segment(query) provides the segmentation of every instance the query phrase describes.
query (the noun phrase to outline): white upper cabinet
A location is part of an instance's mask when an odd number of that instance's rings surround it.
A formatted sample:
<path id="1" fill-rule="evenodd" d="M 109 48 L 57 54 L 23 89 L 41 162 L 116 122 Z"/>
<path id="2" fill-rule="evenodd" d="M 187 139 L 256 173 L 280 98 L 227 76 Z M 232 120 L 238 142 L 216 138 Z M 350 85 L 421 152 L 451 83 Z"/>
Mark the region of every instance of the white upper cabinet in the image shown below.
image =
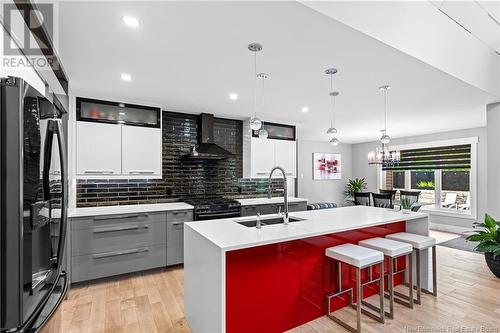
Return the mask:
<path id="1" fill-rule="evenodd" d="M 265 123 L 270 138 L 266 139 L 262 139 L 254 136 L 255 135 L 250 128 L 249 120 L 248 119 L 243 122 L 243 176 L 247 178 L 268 178 L 273 167 L 280 166 L 285 170 L 287 178 L 296 178 L 297 173 L 296 169 L 297 159 L 297 145 L 295 127 L 290 125 Z M 273 178 L 283 177 L 281 172 L 274 172 Z"/>
<path id="2" fill-rule="evenodd" d="M 258 178 L 265 178 L 269 176 L 271 170 L 275 165 L 284 168 L 287 178 L 296 178 L 296 141 L 286 140 L 251 138 L 249 147 L 250 153 L 249 155 L 250 159 L 249 164 L 251 168 L 245 168 L 245 177 Z M 278 178 L 282 177 L 281 172 L 275 172 L 272 178 Z M 244 165 L 245 163 L 245 155 L 244 157 Z"/>
<path id="3" fill-rule="evenodd" d="M 153 128 L 133 126 L 122 126 L 122 171 L 123 175 L 161 175 L 162 161 L 162 136 L 161 129 L 157 128 Z"/>
<path id="4" fill-rule="evenodd" d="M 106 178 L 162 178 L 162 145 L 161 108 L 84 98 L 76 98 L 76 105 L 77 120 L 76 124 L 77 174 L 78 178 L 93 178 L 97 177 Z"/>
<path id="5" fill-rule="evenodd" d="M 284 168 L 287 177 L 296 178 L 296 166 L 297 162 L 296 149 L 296 141 L 282 140 L 273 140 L 275 147 L 275 164 Z"/>
<path id="6" fill-rule="evenodd" d="M 251 177 L 255 178 L 268 177 L 271 170 L 274 165 L 275 155 L 274 140 L 265 140 L 257 138 L 251 138 L 251 167 L 252 173 Z"/>
<path id="7" fill-rule="evenodd" d="M 84 176 L 102 176 L 121 175 L 122 172 L 121 167 L 121 125 L 107 124 L 92 122 L 88 122 L 78 121 L 76 128 L 77 133 L 76 137 L 77 147 L 77 174 Z"/>

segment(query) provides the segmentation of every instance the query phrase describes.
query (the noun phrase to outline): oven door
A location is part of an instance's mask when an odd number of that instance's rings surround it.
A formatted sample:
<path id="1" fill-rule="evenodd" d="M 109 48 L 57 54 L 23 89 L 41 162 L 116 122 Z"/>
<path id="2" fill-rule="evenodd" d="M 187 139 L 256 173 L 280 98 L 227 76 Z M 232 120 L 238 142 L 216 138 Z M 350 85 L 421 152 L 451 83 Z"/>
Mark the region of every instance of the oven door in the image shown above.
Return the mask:
<path id="1" fill-rule="evenodd" d="M 213 212 L 199 213 L 195 214 L 196 220 L 208 220 L 219 219 L 236 217 L 240 217 L 240 212 L 239 210 L 237 211 L 233 211 L 217 212 Z"/>

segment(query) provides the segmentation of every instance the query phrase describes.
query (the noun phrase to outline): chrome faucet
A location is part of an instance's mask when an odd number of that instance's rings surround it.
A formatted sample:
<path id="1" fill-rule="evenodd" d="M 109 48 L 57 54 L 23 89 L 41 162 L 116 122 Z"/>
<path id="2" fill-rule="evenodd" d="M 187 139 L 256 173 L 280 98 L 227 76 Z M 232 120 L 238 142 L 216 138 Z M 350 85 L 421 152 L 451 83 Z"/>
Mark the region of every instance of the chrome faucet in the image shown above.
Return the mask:
<path id="1" fill-rule="evenodd" d="M 269 183 L 268 188 L 268 198 L 270 199 L 272 195 L 272 176 L 275 170 L 278 170 L 282 172 L 284 182 L 283 184 L 284 206 L 284 210 L 283 223 L 288 226 L 289 220 L 288 205 L 287 186 L 287 182 L 285 170 L 281 167 L 277 166 L 274 167 L 273 167 L 270 173 L 268 180 Z"/>

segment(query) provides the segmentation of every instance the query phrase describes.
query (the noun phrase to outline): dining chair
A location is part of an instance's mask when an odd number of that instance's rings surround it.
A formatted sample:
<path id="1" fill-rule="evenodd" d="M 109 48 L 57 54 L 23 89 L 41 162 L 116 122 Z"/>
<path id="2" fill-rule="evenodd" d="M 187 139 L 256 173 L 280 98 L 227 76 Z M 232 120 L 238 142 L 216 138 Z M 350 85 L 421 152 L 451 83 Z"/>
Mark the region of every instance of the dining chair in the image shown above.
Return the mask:
<path id="1" fill-rule="evenodd" d="M 372 193 L 373 202 L 373 206 L 375 207 L 384 208 L 393 208 L 393 195 L 390 193 Z"/>
<path id="2" fill-rule="evenodd" d="M 400 193 L 400 200 L 402 201 L 406 199 L 408 199 L 412 205 L 418 202 L 420 193 L 422 192 L 418 191 L 407 191 L 401 190 Z"/>
<path id="3" fill-rule="evenodd" d="M 383 189 L 379 189 L 379 193 L 382 194 L 391 194 L 392 196 L 392 200 L 394 201 L 396 193 L 397 193 L 397 190 L 391 190 Z"/>
<path id="4" fill-rule="evenodd" d="M 369 192 L 355 192 L 354 195 L 354 201 L 355 205 L 359 205 L 370 206 L 371 204 L 371 198 L 370 200 L 371 193 Z"/>

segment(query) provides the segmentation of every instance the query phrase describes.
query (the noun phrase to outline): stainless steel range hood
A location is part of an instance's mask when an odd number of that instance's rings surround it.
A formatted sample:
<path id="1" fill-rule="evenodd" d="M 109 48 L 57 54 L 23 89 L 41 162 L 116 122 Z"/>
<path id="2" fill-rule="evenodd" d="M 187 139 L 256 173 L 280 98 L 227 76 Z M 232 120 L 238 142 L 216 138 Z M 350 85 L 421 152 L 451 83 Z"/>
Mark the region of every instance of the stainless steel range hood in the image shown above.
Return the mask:
<path id="1" fill-rule="evenodd" d="M 192 148 L 190 154 L 186 157 L 190 159 L 205 160 L 220 160 L 233 157 L 235 155 L 214 143 L 213 115 L 204 113 L 200 115 L 199 124 L 198 145 Z"/>

